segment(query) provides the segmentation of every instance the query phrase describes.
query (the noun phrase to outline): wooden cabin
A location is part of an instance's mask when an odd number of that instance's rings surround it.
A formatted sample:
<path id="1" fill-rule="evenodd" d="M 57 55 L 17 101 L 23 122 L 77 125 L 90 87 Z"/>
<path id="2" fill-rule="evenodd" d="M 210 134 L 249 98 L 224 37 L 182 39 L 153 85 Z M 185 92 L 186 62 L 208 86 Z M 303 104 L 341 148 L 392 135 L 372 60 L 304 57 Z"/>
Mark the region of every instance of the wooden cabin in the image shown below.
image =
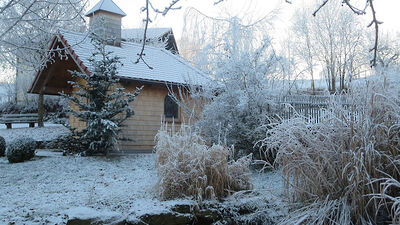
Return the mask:
<path id="1" fill-rule="evenodd" d="M 194 85 L 202 85 L 209 81 L 207 76 L 176 54 L 172 53 L 164 48 L 146 46 L 143 57 L 148 66 L 142 61 L 135 63 L 142 48 L 141 44 L 121 40 L 121 30 L 116 27 L 121 25 L 121 19 L 125 14 L 110 0 L 101 0 L 102 4 L 96 6 L 87 13 L 91 20 L 90 24 L 94 24 L 97 18 L 103 17 L 102 22 L 106 21 L 99 31 L 105 38 L 112 38 L 116 40 L 106 46 L 106 50 L 112 52 L 113 55 L 120 57 L 122 65 L 118 70 L 121 85 L 127 91 L 135 91 L 136 87 L 145 86 L 132 104 L 135 115 L 124 122 L 122 129 L 122 136 L 131 139 L 131 141 L 119 141 L 119 150 L 130 151 L 151 151 L 154 146 L 154 138 L 161 124 L 161 120 L 174 121 L 177 125 L 182 121 L 183 112 L 173 100 L 168 95 L 170 89 L 176 89 L 189 84 Z M 28 93 L 57 95 L 61 92 L 71 94 L 75 91 L 68 82 L 73 79 L 69 71 L 77 71 L 90 74 L 89 62 L 88 60 L 94 51 L 94 48 L 87 33 L 81 33 L 66 31 L 59 31 L 53 38 L 49 47 L 49 51 L 44 64 L 37 72 Z M 69 122 L 72 127 L 81 128 L 85 126 L 83 122 L 70 115 Z"/>

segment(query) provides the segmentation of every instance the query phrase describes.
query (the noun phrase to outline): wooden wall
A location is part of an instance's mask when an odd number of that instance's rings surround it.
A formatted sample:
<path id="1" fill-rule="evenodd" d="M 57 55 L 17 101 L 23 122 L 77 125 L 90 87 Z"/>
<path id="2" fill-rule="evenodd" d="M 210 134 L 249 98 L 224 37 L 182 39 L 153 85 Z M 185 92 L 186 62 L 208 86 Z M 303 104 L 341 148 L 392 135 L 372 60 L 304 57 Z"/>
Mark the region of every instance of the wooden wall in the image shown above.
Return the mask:
<path id="1" fill-rule="evenodd" d="M 86 127 L 86 122 L 81 121 L 76 117 L 74 117 L 71 113 L 69 116 L 69 125 L 74 128 L 77 128 L 77 130 L 81 130 Z M 79 109 L 77 105 L 76 105 L 72 102 L 70 102 L 70 108 L 77 111 Z M 72 88 L 72 94 L 79 90 L 77 87 L 73 87 L 75 88 Z M 84 84 L 84 80 L 83 79 L 79 79 L 78 83 Z"/>
<path id="2" fill-rule="evenodd" d="M 122 133 L 122 137 L 132 139 L 131 141 L 120 141 L 119 146 L 120 150 L 138 150 L 142 151 L 145 150 L 152 151 L 155 144 L 154 140 L 155 136 L 161 125 L 164 113 L 164 97 L 168 94 L 168 90 L 165 85 L 155 84 L 149 84 L 144 86 L 141 92 L 132 104 L 132 106 L 135 112 L 135 115 L 126 120 L 123 124 Z M 141 84 L 136 83 L 132 83 L 124 86 L 129 92 L 134 92 L 136 88 L 141 86 Z M 181 109 L 179 111 L 179 115 L 178 119 L 174 121 L 176 125 L 179 125 L 182 117 Z"/>
<path id="3" fill-rule="evenodd" d="M 136 114 L 124 121 L 121 134 L 121 137 L 131 139 L 128 141 L 119 141 L 118 146 L 120 150 L 127 151 L 152 151 L 155 144 L 154 139 L 156 134 L 160 128 L 164 113 L 164 97 L 168 94 L 168 90 L 166 86 L 162 84 L 145 84 L 141 92 L 131 104 Z M 85 123 L 70 115 L 70 125 L 78 129 L 78 130 L 83 128 L 87 125 Z M 136 82 L 132 82 L 130 83 L 124 83 L 123 87 L 132 93 L 136 90 L 136 87 L 140 87 L 143 85 Z M 179 109 L 179 114 L 178 119 L 173 120 L 176 126 L 180 125 L 182 117 L 181 109 Z M 172 123 L 172 119 L 167 119 L 167 122 Z M 72 108 L 76 109 L 76 107 L 71 103 Z"/>

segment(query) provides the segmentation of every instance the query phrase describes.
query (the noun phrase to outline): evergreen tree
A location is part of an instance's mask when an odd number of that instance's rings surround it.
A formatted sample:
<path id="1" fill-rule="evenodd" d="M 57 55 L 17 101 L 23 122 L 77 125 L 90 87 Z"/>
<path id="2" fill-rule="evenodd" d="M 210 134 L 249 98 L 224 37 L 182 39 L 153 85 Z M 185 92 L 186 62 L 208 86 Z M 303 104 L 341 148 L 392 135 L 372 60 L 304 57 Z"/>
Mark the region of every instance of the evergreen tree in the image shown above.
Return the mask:
<path id="1" fill-rule="evenodd" d="M 61 94 L 71 101 L 78 109 L 69 109 L 70 113 L 81 121 L 86 122 L 86 127 L 78 132 L 75 128 L 69 127 L 73 136 L 77 138 L 81 149 L 77 150 L 85 155 L 102 154 L 106 155 L 111 150 L 115 149 L 121 124 L 125 120 L 134 114 L 134 112 L 129 103 L 133 101 L 143 88 L 139 88 L 133 93 L 124 92 L 124 88 L 117 87 L 119 82 L 117 69 L 121 65 L 119 57 L 113 56 L 105 49 L 106 41 L 101 39 L 93 33 L 90 40 L 96 50 L 89 60 L 91 70 L 90 74 L 83 73 L 76 71 L 69 71 L 75 80 L 69 82 L 72 86 L 78 90 L 71 95 Z M 84 82 L 77 82 L 80 80 Z"/>

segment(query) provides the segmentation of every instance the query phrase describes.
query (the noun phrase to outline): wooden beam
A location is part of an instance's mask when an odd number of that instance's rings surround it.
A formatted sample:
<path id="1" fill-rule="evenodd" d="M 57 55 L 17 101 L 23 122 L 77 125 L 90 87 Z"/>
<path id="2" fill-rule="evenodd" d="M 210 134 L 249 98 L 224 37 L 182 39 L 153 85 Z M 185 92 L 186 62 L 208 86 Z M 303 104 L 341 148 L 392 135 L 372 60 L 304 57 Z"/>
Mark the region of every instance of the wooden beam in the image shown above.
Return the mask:
<path id="1" fill-rule="evenodd" d="M 67 88 L 51 87 L 46 87 L 45 91 L 44 92 L 45 94 L 56 95 L 60 95 L 57 93 L 61 92 L 65 92 L 63 93 L 70 94 L 71 92 L 71 88 Z"/>
<path id="2" fill-rule="evenodd" d="M 49 68 L 51 69 L 47 72 L 47 76 L 45 78 L 44 82 L 43 82 L 41 90 L 40 89 L 39 94 L 43 94 L 45 89 L 46 89 L 46 86 L 51 78 L 53 77 L 55 73 L 54 72 L 57 66 L 56 65 L 58 64 L 54 64 L 54 65 Z"/>

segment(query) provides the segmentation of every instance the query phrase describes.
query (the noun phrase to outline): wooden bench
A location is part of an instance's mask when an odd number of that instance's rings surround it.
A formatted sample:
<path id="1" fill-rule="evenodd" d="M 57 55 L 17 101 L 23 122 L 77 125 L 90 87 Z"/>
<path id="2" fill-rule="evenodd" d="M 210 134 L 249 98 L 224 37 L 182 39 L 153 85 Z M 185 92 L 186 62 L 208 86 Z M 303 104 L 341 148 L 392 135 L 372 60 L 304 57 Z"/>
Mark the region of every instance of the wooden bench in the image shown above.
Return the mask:
<path id="1" fill-rule="evenodd" d="M 0 123 L 4 123 L 6 125 L 7 129 L 11 129 L 13 123 L 28 123 L 29 125 L 29 127 L 34 127 L 34 124 L 38 122 L 38 114 L 36 113 L 32 113 L 30 114 L 2 114 L 0 118 Z"/>

